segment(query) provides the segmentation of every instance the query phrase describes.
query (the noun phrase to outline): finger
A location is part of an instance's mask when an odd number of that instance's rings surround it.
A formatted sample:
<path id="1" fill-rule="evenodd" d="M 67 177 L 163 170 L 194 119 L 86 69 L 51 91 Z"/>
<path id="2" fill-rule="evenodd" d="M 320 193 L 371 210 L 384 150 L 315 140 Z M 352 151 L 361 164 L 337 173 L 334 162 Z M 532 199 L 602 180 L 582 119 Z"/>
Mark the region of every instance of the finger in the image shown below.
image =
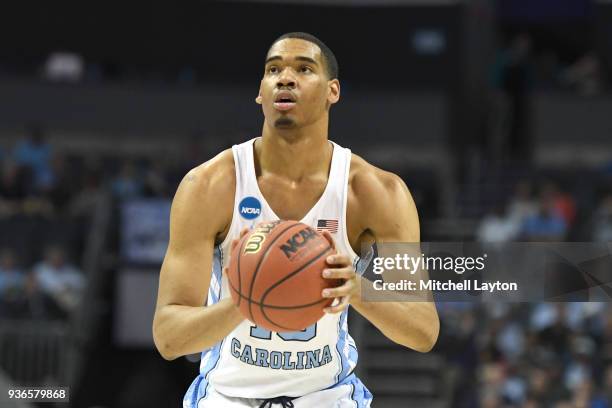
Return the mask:
<path id="1" fill-rule="evenodd" d="M 330 265 L 350 266 L 351 265 L 351 261 L 349 257 L 348 256 L 344 254 L 337 253 L 327 257 L 326 260 L 327 264 Z"/>
<path id="2" fill-rule="evenodd" d="M 233 251 L 240 242 L 240 239 L 235 239 L 232 241 L 231 248 Z"/>
<path id="3" fill-rule="evenodd" d="M 245 234 L 246 235 L 250 230 L 247 228 L 245 228 L 240 231 L 239 237 L 233 240 L 232 239 L 231 248 L 233 250 Z"/>
<path id="4" fill-rule="evenodd" d="M 352 281 L 348 280 L 342 285 L 335 288 L 327 288 L 322 291 L 322 298 L 337 298 L 349 295 L 353 289 L 354 285 Z"/>
<path id="5" fill-rule="evenodd" d="M 327 230 L 323 230 L 322 232 L 321 230 L 322 235 L 328 240 L 331 246 L 334 251 L 336 250 L 336 245 L 334 240 L 331 234 Z"/>
<path id="6" fill-rule="evenodd" d="M 332 268 L 328 269 L 323 269 L 322 276 L 327 279 L 352 279 L 356 275 L 353 268 Z"/>
<path id="7" fill-rule="evenodd" d="M 349 304 L 350 296 L 346 296 L 341 298 L 339 303 L 337 305 L 331 306 L 324 308 L 324 312 L 329 314 L 333 314 L 341 312 L 347 308 Z"/>

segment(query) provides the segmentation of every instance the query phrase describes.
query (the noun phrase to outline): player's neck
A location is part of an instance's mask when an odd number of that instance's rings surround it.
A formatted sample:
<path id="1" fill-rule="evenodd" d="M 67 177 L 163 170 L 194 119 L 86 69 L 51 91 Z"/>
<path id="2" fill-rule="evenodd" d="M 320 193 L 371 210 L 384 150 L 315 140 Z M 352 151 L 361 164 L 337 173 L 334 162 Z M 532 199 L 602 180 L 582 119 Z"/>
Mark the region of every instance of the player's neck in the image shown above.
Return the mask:
<path id="1" fill-rule="evenodd" d="M 293 180 L 298 181 L 305 177 L 322 171 L 328 172 L 331 160 L 332 148 L 327 138 L 327 129 L 316 133 L 311 129 L 306 134 L 303 130 L 292 132 L 284 130 L 280 132 L 265 132 L 265 126 L 262 138 L 255 146 L 255 156 L 261 170 L 283 175 Z"/>

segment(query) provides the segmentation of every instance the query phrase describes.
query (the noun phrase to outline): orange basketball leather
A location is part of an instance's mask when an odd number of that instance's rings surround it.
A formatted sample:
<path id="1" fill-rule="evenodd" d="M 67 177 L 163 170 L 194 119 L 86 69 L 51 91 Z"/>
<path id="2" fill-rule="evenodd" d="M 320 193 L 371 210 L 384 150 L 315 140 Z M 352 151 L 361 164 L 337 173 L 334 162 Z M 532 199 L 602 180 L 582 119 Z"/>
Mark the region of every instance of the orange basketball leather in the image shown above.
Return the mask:
<path id="1" fill-rule="evenodd" d="M 295 221 L 275 221 L 261 223 L 243 237 L 232 251 L 228 272 L 231 295 L 243 315 L 257 325 L 272 331 L 282 332 L 302 330 L 319 320 L 324 314 L 323 309 L 331 304 L 333 299 L 322 298 L 321 293 L 324 288 L 337 286 L 338 281 L 325 279 L 321 275 L 326 266 L 326 257 L 335 251 L 325 237 L 309 226 Z"/>

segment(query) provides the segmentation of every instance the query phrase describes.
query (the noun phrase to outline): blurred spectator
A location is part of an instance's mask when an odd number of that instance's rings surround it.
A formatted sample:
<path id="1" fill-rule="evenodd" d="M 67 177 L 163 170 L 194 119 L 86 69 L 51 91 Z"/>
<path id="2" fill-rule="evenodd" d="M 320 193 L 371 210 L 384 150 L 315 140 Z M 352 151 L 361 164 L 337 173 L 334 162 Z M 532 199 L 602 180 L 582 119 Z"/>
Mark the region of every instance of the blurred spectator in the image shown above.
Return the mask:
<path id="1" fill-rule="evenodd" d="M 529 121 L 530 105 L 530 93 L 532 86 L 531 50 L 532 46 L 531 38 L 527 33 L 522 33 L 513 38 L 509 47 L 501 52 L 495 65 L 495 82 L 504 100 L 502 104 L 504 111 L 501 116 L 505 127 L 503 131 L 507 146 L 503 151 L 509 153 L 511 158 L 523 161 L 530 162 L 531 154 Z"/>
<path id="2" fill-rule="evenodd" d="M 45 141 L 44 132 L 41 127 L 37 125 L 33 125 L 28 131 L 28 135 L 17 143 L 13 150 L 13 158 L 17 164 L 28 167 L 33 171 L 34 183 L 37 186 L 44 184 L 44 181 L 50 171 L 50 162 L 52 151 L 51 146 Z"/>
<path id="3" fill-rule="evenodd" d="M 19 315 L 20 309 L 24 309 L 26 276 L 24 272 L 17 267 L 15 256 L 13 251 L 9 249 L 4 249 L 0 251 L 0 313 L 2 316 L 15 317 Z"/>
<path id="4" fill-rule="evenodd" d="M 556 183 L 552 182 L 547 182 L 542 188 L 542 195 L 551 200 L 552 201 L 552 205 L 557 213 L 563 218 L 568 227 L 572 226 L 575 220 L 576 214 L 576 204 L 574 199 L 570 194 L 565 191 L 562 191 Z"/>
<path id="5" fill-rule="evenodd" d="M 549 406 L 558 400 L 557 396 L 553 395 L 552 388 L 554 384 L 551 384 L 550 374 L 545 369 L 533 367 L 528 374 L 528 390 L 529 395 L 528 399 L 534 400 L 536 401 L 544 406 Z"/>
<path id="6" fill-rule="evenodd" d="M 140 196 L 143 191 L 143 186 L 137 175 L 137 170 L 135 164 L 131 161 L 127 160 L 123 164 L 118 175 L 111 183 L 111 189 L 115 197 L 121 200 Z"/>
<path id="7" fill-rule="evenodd" d="M 70 201 L 76 187 L 74 180 L 76 175 L 70 173 L 65 156 L 61 154 L 55 154 L 52 159 L 50 168 L 46 178 L 40 187 L 42 192 L 49 200 L 57 212 L 62 212 L 66 207 Z"/>
<path id="8" fill-rule="evenodd" d="M 608 242 L 612 241 L 612 193 L 606 195 L 601 201 L 594 214 L 592 223 L 593 225 L 593 240 L 599 242 Z"/>
<path id="9" fill-rule="evenodd" d="M 566 305 L 562 303 L 550 304 L 549 302 L 538 305 L 551 311 L 555 315 L 549 320 L 548 324 L 542 322 L 535 328 L 539 329 L 537 333 L 538 342 L 545 347 L 555 352 L 557 356 L 561 356 L 568 349 L 571 331 L 567 324 L 567 313 Z M 535 308 L 532 318 L 532 325 L 535 320 L 534 318 L 537 311 Z"/>
<path id="10" fill-rule="evenodd" d="M 517 366 L 513 365 L 510 365 L 507 370 L 507 374 L 506 379 L 502 385 L 501 394 L 504 400 L 514 406 L 519 405 L 525 400 L 527 391 L 527 385 Z"/>
<path id="11" fill-rule="evenodd" d="M 612 160 L 611 160 L 607 162 L 601 167 L 601 171 L 604 176 L 608 177 L 612 177 Z"/>
<path id="12" fill-rule="evenodd" d="M 86 171 L 83 177 L 83 186 L 79 191 L 74 194 L 69 205 L 69 214 L 74 217 L 88 216 L 92 215 L 97 204 L 106 193 L 101 186 L 100 177 L 97 171 Z"/>
<path id="13" fill-rule="evenodd" d="M 485 216 L 479 226 L 476 234 L 478 242 L 489 243 L 502 243 L 511 241 L 516 238 L 520 230 L 521 224 L 514 218 L 507 216 L 502 205 L 497 205 L 493 211 Z"/>
<path id="14" fill-rule="evenodd" d="M 168 197 L 170 193 L 169 190 L 167 178 L 168 172 L 167 168 L 163 160 L 154 160 L 147 168 L 145 173 L 144 194 L 148 196 L 159 197 Z"/>
<path id="15" fill-rule="evenodd" d="M 497 348 L 502 352 L 506 360 L 514 362 L 517 361 L 524 351 L 525 343 L 525 335 L 523 325 L 517 322 L 509 321 L 500 328 L 496 343 Z"/>
<path id="16" fill-rule="evenodd" d="M 607 405 L 604 405 L 608 408 L 612 408 L 612 364 L 609 364 L 604 372 L 602 384 L 602 388 L 603 392 L 601 394 L 601 399 L 607 402 Z"/>
<path id="17" fill-rule="evenodd" d="M 540 198 L 540 207 L 538 213 L 528 217 L 523 224 L 521 234 L 523 238 L 528 241 L 561 241 L 565 239 L 567 226 L 564 220 L 558 213 L 555 208 L 553 199 L 545 195 Z"/>
<path id="18" fill-rule="evenodd" d="M 587 52 L 568 68 L 564 72 L 561 79 L 564 84 L 573 88 L 581 95 L 586 96 L 591 96 L 596 95 L 602 92 L 604 84 L 603 72 L 601 60 L 597 54 L 593 52 Z"/>
<path id="19" fill-rule="evenodd" d="M 586 336 L 575 335 L 572 339 L 571 343 L 572 359 L 568 365 L 566 371 L 564 381 L 567 388 L 573 391 L 585 386 L 585 383 L 591 381 L 592 371 L 592 364 L 590 360 L 595 352 L 595 345 L 592 339 Z"/>
<path id="20" fill-rule="evenodd" d="M 36 284 L 36 289 L 49 300 L 53 302 L 64 316 L 73 311 L 78 304 L 85 286 L 85 279 L 82 273 L 75 267 L 67 263 L 64 249 L 60 247 L 51 246 L 46 249 L 45 256 L 43 261 L 34 266 L 33 271 Z"/>
<path id="21" fill-rule="evenodd" d="M 533 195 L 533 188 L 531 183 L 527 180 L 523 180 L 515 185 L 513 195 L 510 199 L 508 210 L 509 217 L 522 225 L 525 219 L 537 213 L 538 208 L 538 204 Z"/>
<path id="22" fill-rule="evenodd" d="M 0 178 L 0 218 L 4 217 L 8 217 L 15 214 L 21 210 L 21 202 L 26 196 L 23 173 L 15 163 L 9 160 L 7 160 L 2 163 Z"/>

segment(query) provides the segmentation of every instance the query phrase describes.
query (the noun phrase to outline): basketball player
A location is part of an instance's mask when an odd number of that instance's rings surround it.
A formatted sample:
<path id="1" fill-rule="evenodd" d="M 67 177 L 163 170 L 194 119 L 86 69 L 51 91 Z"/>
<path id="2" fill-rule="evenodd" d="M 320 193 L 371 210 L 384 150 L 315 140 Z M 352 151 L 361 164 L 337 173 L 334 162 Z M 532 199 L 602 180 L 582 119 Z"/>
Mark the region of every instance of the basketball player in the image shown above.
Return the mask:
<path id="1" fill-rule="evenodd" d="M 420 242 L 419 223 L 416 208 L 407 187 L 399 177 L 374 167 L 348 150 L 328 140 L 329 109 L 340 97 L 337 62 L 329 48 L 314 36 L 304 33 L 289 33 L 274 41 L 268 52 L 256 102 L 262 106 L 264 117 L 262 136 L 237 145 L 190 171 L 181 182 L 172 204 L 169 245 L 161 270 L 158 298 L 153 327 L 155 344 L 162 356 L 169 360 L 189 354 L 202 352 L 199 374 L 186 393 L 183 403 L 184 408 L 293 407 L 297 408 L 368 407 L 372 399 L 371 393 L 352 372 L 357 361 L 356 346 L 347 329 L 347 309 L 349 304 L 394 342 L 421 352 L 428 352 L 437 340 L 439 323 L 435 305 L 430 302 L 364 302 L 360 295 L 361 277 L 355 270 L 361 245 L 376 242 Z M 262 221 L 277 219 L 299 220 L 316 228 L 327 230 L 338 252 L 327 259 L 329 267 L 323 274 L 325 278 L 342 279 L 344 283 L 337 288 L 324 290 L 321 296 L 337 299 L 317 323 L 300 332 L 275 333 L 256 326 L 242 316 L 231 300 L 225 273 L 232 242 L 239 238 L 241 231 Z"/>

